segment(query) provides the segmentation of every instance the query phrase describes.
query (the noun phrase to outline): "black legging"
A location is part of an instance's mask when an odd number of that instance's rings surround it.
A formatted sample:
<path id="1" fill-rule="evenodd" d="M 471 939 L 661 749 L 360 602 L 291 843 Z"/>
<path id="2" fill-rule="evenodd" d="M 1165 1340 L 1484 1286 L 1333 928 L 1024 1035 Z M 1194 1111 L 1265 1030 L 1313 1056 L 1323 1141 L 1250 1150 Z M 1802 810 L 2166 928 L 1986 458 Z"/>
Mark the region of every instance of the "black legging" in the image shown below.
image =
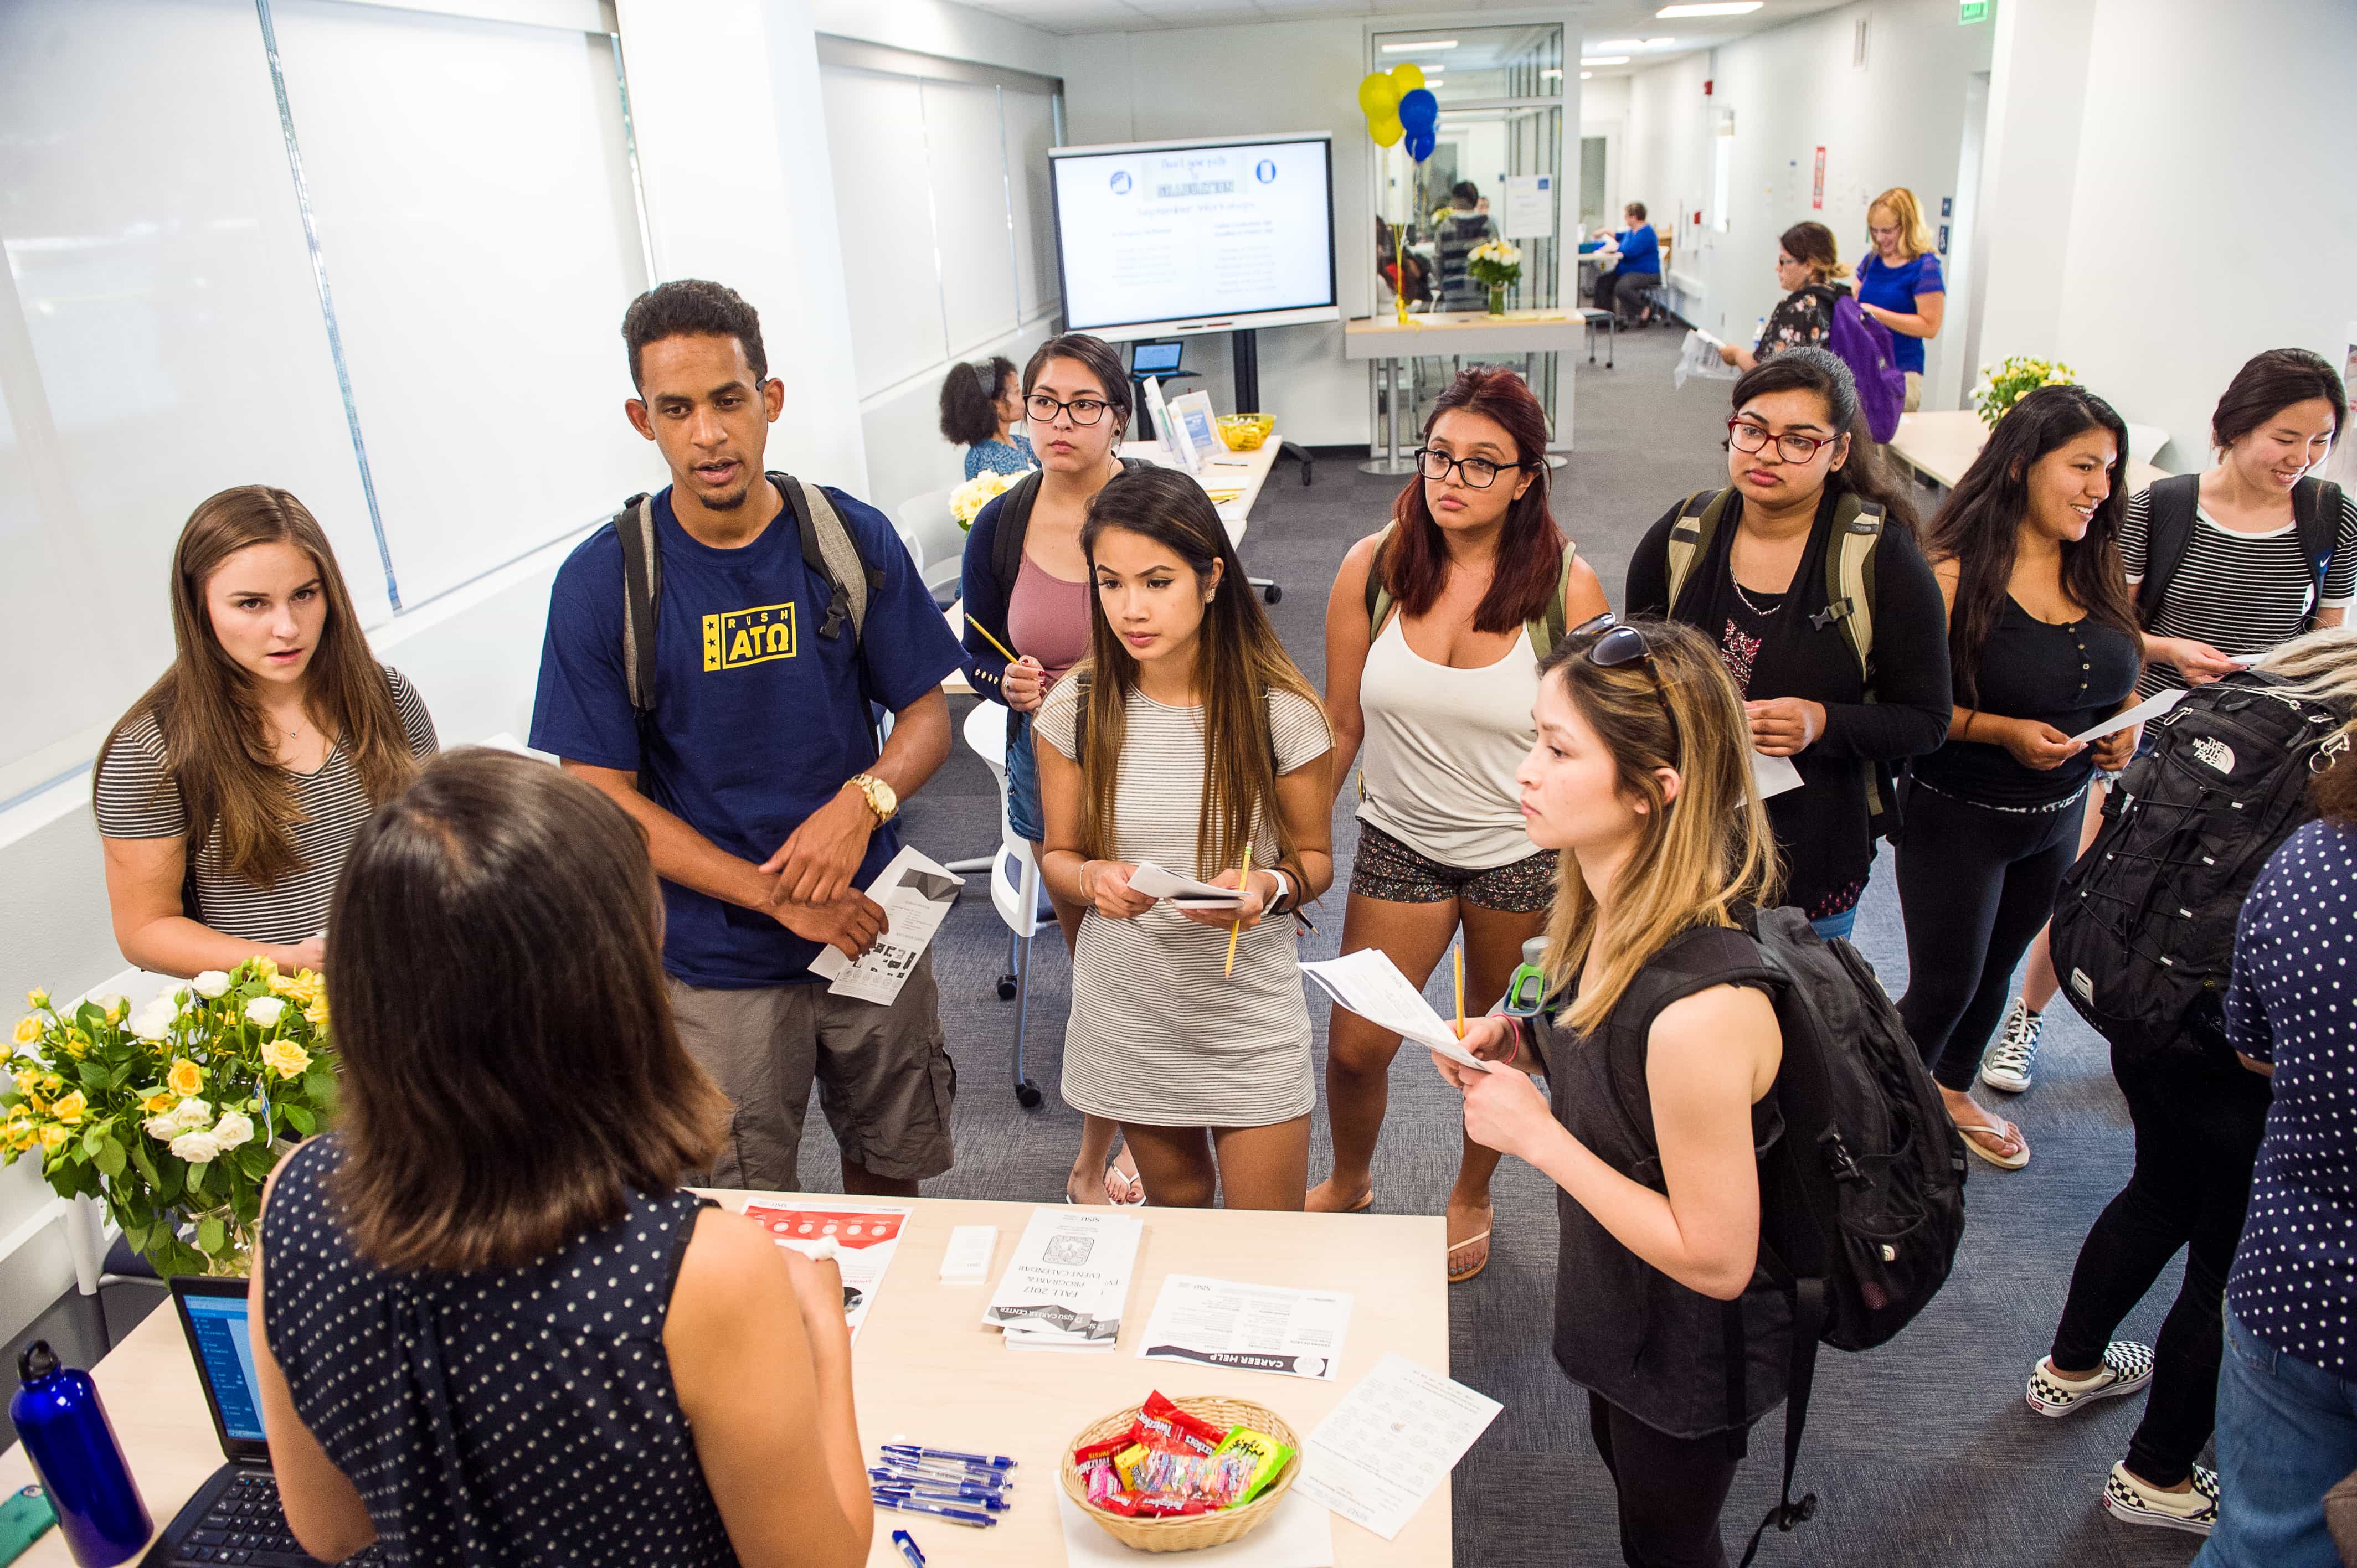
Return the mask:
<path id="1" fill-rule="evenodd" d="M 2196 1056 L 2190 1049 L 2127 1058 L 2115 1048 L 2112 1066 L 2135 1129 L 2135 1162 L 2129 1182 L 2099 1216 L 2081 1249 L 2050 1353 L 2057 1369 L 2083 1374 L 2098 1366 L 2114 1332 L 2181 1247 L 2189 1253 L 2180 1288 L 2157 1337 L 2155 1370 L 2142 1420 L 2126 1451 L 2128 1469 L 2157 1487 L 2173 1487 L 2188 1478 L 2194 1458 L 2212 1434 L 2222 1353 L 2221 1309 L 2226 1279 L 2241 1232 L 2271 1096 L 2269 1081 L 2222 1055 Z"/>
<path id="2" fill-rule="evenodd" d="M 1615 1483 L 1622 1559 L 1629 1568 L 1724 1568 L 1727 1559 L 1719 1533 L 1720 1514 L 1742 1454 L 1741 1439 L 1726 1433 L 1697 1438 L 1675 1438 L 1663 1434 L 1590 1391 L 1590 1435 Z"/>
<path id="3" fill-rule="evenodd" d="M 2074 859 L 2083 795 L 2059 810 L 2031 813 L 1999 811 L 1943 794 L 1910 780 L 1905 789 L 1896 871 L 1909 955 L 1910 981 L 1897 1008 L 1926 1065 L 1943 1089 L 1966 1090 L 2008 998 L 2013 972 L 2050 914 L 2060 881 Z"/>

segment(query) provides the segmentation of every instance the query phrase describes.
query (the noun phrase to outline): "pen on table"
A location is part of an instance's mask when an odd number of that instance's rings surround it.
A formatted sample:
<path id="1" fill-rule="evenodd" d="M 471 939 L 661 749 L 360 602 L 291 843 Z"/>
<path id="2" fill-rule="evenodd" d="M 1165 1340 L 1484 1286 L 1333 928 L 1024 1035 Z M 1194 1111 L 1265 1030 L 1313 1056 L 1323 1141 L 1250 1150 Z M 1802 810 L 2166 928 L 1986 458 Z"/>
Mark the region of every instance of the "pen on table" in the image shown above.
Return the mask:
<path id="1" fill-rule="evenodd" d="M 978 1509 L 994 1513 L 1006 1510 L 1012 1504 L 1002 1493 L 978 1488 L 900 1484 L 884 1482 L 871 1484 L 871 1497 L 881 1498 L 911 1499 L 955 1507 Z"/>
<path id="2" fill-rule="evenodd" d="M 925 1465 L 885 1455 L 878 1467 L 870 1467 L 871 1480 L 882 1484 L 915 1483 L 995 1492 L 1012 1490 L 1013 1479 L 1001 1472 L 961 1466 Z"/>
<path id="3" fill-rule="evenodd" d="M 892 1541 L 911 1568 L 926 1568 L 926 1559 L 909 1531 L 896 1530 L 892 1533 Z"/>
<path id="4" fill-rule="evenodd" d="M 997 1520 L 993 1514 L 914 1499 L 870 1494 L 874 1506 L 895 1510 L 921 1513 L 976 1528 L 988 1528 L 996 1525 Z"/>
<path id="5" fill-rule="evenodd" d="M 957 1493 L 966 1497 L 1005 1497 L 1012 1490 L 1011 1487 L 976 1478 L 972 1475 L 946 1475 L 931 1470 L 920 1471 L 895 1467 L 870 1470 L 871 1488 L 883 1490 L 927 1489 Z"/>
<path id="6" fill-rule="evenodd" d="M 945 1461 L 1000 1470 L 1015 1469 L 1019 1461 L 1006 1455 L 976 1454 L 931 1448 L 913 1444 L 894 1442 L 879 1444 L 879 1450 L 886 1454 L 905 1455 L 920 1460 Z"/>
<path id="7" fill-rule="evenodd" d="M 1241 931 L 1242 924 L 1240 916 L 1232 926 L 1231 938 L 1223 974 L 1232 976 L 1238 939 Z M 1238 888 L 1241 894 L 1248 884 L 1252 863 L 1251 844 L 1247 842 L 1243 852 Z"/>
<path id="8" fill-rule="evenodd" d="M 1461 939 L 1452 949 L 1455 999 L 1455 1028 L 1458 1038 L 1462 1039 L 1465 1032 L 1464 985 L 1462 943 Z"/>

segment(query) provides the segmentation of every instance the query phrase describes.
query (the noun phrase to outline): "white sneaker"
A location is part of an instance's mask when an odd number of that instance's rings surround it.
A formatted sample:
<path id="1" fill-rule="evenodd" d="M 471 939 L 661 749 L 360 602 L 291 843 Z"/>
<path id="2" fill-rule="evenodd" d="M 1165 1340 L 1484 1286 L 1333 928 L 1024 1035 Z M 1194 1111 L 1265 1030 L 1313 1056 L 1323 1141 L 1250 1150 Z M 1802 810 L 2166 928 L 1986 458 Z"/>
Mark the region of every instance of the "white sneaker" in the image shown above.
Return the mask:
<path id="1" fill-rule="evenodd" d="M 1996 1036 L 1986 1051 L 1979 1071 L 1980 1080 L 1991 1088 L 2007 1093 L 2022 1093 L 2030 1088 L 2042 1024 L 2042 1015 L 2029 1012 L 2021 997 L 2015 996 Z"/>
<path id="2" fill-rule="evenodd" d="M 2220 1493 L 2217 1473 L 2196 1464 L 2191 1469 L 2191 1490 L 2181 1494 L 2150 1487 L 2133 1476 L 2123 1463 L 2114 1465 L 2100 1499 L 2104 1509 L 2121 1521 L 2172 1529 L 2205 1537 L 2211 1534 L 2218 1518 Z"/>
<path id="3" fill-rule="evenodd" d="M 2112 1341 L 2104 1351 L 2102 1369 L 2086 1380 L 2065 1380 L 2057 1374 L 2047 1358 L 2040 1358 L 2028 1380 L 2026 1398 L 2029 1408 L 2044 1416 L 2059 1418 L 2093 1401 L 2135 1393 L 2147 1386 L 2154 1373 L 2154 1353 L 2150 1348 L 2133 1341 Z"/>

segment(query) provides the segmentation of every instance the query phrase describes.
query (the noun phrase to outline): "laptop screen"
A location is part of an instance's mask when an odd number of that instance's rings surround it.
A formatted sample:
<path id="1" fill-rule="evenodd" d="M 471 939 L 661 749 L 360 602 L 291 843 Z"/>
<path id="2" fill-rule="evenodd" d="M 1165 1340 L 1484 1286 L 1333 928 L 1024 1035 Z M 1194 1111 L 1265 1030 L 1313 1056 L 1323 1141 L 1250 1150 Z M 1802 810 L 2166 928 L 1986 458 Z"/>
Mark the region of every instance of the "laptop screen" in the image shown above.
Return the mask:
<path id="1" fill-rule="evenodd" d="M 1138 343 L 1134 347 L 1132 371 L 1135 375 L 1153 374 L 1176 371 L 1181 362 L 1185 346 L 1183 340 L 1150 340 Z"/>
<path id="2" fill-rule="evenodd" d="M 242 1290 L 234 1295 L 184 1294 L 182 1305 L 196 1360 L 225 1440 L 262 1444 L 266 1436 L 260 1411 L 249 1323 L 249 1301 Z"/>

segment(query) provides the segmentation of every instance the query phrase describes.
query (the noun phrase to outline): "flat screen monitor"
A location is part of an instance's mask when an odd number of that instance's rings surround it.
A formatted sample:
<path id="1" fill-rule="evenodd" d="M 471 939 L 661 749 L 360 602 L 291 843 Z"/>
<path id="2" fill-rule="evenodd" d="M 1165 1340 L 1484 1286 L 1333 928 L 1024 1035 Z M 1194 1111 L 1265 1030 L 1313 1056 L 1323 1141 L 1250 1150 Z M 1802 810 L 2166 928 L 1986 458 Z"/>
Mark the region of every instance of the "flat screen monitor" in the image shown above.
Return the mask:
<path id="1" fill-rule="evenodd" d="M 1330 134 L 1321 132 L 1054 149 L 1049 154 L 1066 328 L 1120 340 L 1338 319 Z"/>

